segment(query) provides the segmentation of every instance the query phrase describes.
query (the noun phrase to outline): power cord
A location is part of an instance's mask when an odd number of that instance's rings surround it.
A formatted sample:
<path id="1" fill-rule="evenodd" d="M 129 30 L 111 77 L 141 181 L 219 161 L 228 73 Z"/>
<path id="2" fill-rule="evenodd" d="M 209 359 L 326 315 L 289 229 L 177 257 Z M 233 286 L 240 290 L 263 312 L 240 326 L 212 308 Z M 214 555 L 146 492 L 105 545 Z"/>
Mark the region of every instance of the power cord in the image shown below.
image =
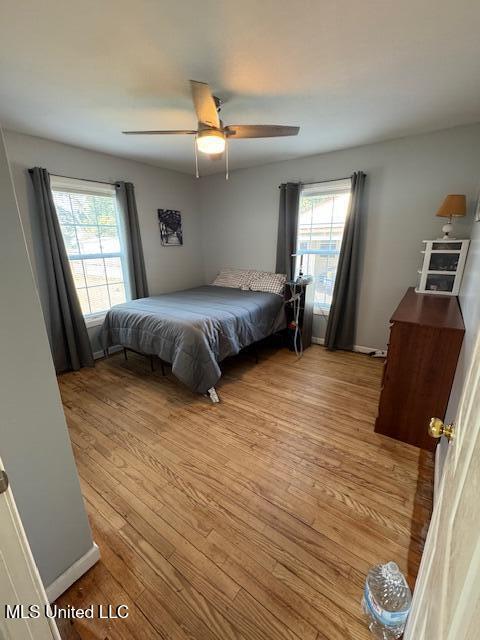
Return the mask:
<path id="1" fill-rule="evenodd" d="M 293 307 L 293 322 L 295 326 L 294 336 L 293 339 L 295 352 L 298 358 L 303 357 L 303 343 L 301 330 L 299 324 L 301 305 L 301 287 L 296 281 L 290 284 L 289 282 L 292 294 L 287 303 L 292 303 Z M 299 286 L 300 290 L 297 292 L 297 286 Z"/>

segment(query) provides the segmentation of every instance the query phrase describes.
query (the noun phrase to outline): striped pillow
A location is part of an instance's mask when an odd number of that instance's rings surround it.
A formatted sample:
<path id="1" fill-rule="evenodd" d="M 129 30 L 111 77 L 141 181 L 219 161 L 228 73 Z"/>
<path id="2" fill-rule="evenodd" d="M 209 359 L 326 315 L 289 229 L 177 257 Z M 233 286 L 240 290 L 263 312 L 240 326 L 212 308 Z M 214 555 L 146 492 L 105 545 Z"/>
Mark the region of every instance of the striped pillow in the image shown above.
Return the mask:
<path id="1" fill-rule="evenodd" d="M 248 288 L 252 291 L 268 292 L 283 296 L 286 282 L 286 275 L 269 272 L 256 272 L 256 276 L 251 279 Z"/>
<path id="2" fill-rule="evenodd" d="M 220 272 L 212 283 L 213 286 L 217 286 L 233 288 L 244 288 L 248 289 L 248 285 L 251 278 L 251 271 L 243 269 L 231 268 L 224 268 Z"/>

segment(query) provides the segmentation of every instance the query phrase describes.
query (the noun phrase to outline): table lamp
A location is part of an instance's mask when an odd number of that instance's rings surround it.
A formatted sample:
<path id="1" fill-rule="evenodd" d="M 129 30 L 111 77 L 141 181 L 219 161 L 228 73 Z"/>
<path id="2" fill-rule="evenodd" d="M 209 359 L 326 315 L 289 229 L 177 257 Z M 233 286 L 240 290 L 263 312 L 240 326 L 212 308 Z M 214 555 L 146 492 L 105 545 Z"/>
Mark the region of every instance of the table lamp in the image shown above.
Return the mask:
<path id="1" fill-rule="evenodd" d="M 464 217 L 466 214 L 466 196 L 458 194 L 447 195 L 438 211 L 437 211 L 436 216 L 441 217 L 448 218 L 448 221 L 442 228 L 444 235 L 442 239 L 445 240 L 451 239 L 450 234 L 453 228 L 452 219 L 455 217 Z"/>

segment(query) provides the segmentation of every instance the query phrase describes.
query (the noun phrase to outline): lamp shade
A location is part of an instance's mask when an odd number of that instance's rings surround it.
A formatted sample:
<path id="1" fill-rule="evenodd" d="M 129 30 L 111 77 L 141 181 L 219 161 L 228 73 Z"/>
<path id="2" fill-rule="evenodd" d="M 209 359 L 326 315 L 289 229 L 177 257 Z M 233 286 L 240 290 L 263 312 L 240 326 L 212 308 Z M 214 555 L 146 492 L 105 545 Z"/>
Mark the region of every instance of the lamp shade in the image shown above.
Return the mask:
<path id="1" fill-rule="evenodd" d="M 441 217 L 462 217 L 466 215 L 466 196 L 457 194 L 451 194 L 447 195 L 438 211 L 437 210 L 436 216 Z"/>

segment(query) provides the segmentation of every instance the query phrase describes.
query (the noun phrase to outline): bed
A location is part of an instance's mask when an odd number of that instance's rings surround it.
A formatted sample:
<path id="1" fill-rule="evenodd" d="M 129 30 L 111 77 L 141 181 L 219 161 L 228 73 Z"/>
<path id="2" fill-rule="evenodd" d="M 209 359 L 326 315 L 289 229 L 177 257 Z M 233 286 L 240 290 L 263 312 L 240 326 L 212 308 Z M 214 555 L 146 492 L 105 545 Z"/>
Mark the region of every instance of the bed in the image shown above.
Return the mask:
<path id="1" fill-rule="evenodd" d="M 219 363 L 227 357 L 238 353 L 242 349 L 269 336 L 285 327 L 284 297 L 268 292 L 248 291 L 227 287 L 207 285 L 200 287 L 131 301 L 112 307 L 107 314 L 101 330 L 101 341 L 104 349 L 119 345 L 146 355 L 153 355 L 171 364 L 173 374 L 191 390 L 200 393 L 208 393 L 213 401 L 217 400 L 215 386 L 221 376 Z"/>

